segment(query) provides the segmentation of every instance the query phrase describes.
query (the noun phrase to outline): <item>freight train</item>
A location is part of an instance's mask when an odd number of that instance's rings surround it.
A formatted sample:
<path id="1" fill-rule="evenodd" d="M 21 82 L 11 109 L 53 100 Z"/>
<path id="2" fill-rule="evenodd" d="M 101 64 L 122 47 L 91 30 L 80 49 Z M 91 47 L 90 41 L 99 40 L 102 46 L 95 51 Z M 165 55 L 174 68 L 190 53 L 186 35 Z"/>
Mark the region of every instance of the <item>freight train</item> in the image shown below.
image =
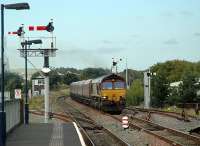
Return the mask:
<path id="1" fill-rule="evenodd" d="M 122 110 L 125 106 L 126 88 L 126 84 L 124 78 L 116 74 L 110 74 L 94 79 L 85 80 L 71 83 L 70 86 L 70 94 L 71 98 L 78 101 L 94 107 L 100 110 L 107 112 L 121 112 Z"/>

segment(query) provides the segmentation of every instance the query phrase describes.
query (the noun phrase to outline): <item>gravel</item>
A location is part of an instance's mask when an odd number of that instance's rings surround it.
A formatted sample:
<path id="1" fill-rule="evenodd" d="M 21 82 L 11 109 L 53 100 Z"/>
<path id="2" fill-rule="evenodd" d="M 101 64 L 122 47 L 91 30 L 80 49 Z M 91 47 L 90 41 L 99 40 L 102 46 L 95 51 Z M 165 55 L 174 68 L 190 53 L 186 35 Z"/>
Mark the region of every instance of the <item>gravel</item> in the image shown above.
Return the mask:
<path id="1" fill-rule="evenodd" d="M 190 130 L 195 128 L 200 127 L 200 120 L 192 118 L 190 118 L 190 122 L 189 122 L 182 120 L 177 119 L 172 117 L 159 114 L 153 113 L 151 113 L 150 120 L 151 122 L 159 124 L 163 126 L 171 128 L 185 132 L 191 131 Z M 128 110 L 124 110 L 123 112 L 134 116 L 138 118 L 146 119 L 147 115 L 147 112 L 135 111 Z"/>

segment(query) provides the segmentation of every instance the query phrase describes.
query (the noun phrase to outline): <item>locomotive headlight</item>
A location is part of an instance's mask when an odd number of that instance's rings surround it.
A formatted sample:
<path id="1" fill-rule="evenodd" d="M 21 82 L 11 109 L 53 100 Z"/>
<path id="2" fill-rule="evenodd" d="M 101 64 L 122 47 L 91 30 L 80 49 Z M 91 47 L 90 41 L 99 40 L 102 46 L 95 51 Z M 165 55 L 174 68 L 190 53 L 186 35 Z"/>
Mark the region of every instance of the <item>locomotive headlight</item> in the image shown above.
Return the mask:
<path id="1" fill-rule="evenodd" d="M 106 99 L 108 97 L 104 96 L 103 95 L 103 99 Z"/>

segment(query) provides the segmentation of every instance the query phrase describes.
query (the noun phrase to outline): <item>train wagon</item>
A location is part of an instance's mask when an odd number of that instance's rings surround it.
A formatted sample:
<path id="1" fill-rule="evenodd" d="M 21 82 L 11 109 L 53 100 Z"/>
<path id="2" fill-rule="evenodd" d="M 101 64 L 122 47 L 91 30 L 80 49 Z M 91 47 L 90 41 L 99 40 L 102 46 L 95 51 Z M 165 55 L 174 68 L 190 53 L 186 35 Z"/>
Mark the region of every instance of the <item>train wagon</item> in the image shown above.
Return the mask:
<path id="1" fill-rule="evenodd" d="M 70 94 L 71 98 L 78 101 L 94 107 L 100 110 L 108 112 L 121 112 L 122 110 L 125 106 L 126 88 L 125 89 L 126 85 L 124 78 L 116 74 L 110 74 L 94 79 L 85 80 L 71 83 L 70 88 Z"/>

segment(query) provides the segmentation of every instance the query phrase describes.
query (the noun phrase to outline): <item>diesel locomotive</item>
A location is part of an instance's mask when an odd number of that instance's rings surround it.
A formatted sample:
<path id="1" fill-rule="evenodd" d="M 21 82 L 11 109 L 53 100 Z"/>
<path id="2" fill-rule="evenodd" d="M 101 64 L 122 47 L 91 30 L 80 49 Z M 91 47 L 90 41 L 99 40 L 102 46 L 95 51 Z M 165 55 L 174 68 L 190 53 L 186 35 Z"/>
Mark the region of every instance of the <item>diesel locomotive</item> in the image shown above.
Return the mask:
<path id="1" fill-rule="evenodd" d="M 85 80 L 71 83 L 70 86 L 70 94 L 71 98 L 78 101 L 94 107 L 100 110 L 107 112 L 121 112 L 122 110 L 125 106 L 126 88 L 126 84 L 124 78 L 116 74 L 110 74 L 94 79 Z"/>

